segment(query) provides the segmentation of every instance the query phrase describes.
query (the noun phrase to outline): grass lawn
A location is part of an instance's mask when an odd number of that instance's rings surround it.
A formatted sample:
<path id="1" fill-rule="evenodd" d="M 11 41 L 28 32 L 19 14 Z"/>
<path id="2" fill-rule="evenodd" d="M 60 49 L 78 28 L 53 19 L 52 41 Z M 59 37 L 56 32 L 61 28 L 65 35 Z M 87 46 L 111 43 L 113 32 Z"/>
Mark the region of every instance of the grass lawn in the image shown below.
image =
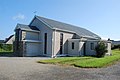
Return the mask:
<path id="1" fill-rule="evenodd" d="M 112 64 L 119 60 L 120 60 L 120 51 L 118 50 L 112 50 L 112 56 L 106 56 L 102 58 L 88 57 L 62 57 L 46 60 L 42 60 L 38 61 L 38 63 L 49 64 L 54 64 L 63 65 L 64 66 L 65 65 L 78 67 L 83 68 L 99 68 L 107 66 Z"/>

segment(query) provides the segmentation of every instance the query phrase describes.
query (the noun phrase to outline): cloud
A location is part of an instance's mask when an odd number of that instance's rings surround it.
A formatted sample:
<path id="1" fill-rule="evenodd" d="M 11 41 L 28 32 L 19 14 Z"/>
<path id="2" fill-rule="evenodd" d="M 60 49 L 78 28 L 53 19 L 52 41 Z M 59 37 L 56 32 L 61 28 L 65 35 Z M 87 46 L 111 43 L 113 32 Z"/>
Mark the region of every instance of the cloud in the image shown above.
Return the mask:
<path id="1" fill-rule="evenodd" d="M 25 15 L 24 15 L 20 13 L 15 16 L 13 16 L 13 20 L 21 20 L 25 19 Z"/>

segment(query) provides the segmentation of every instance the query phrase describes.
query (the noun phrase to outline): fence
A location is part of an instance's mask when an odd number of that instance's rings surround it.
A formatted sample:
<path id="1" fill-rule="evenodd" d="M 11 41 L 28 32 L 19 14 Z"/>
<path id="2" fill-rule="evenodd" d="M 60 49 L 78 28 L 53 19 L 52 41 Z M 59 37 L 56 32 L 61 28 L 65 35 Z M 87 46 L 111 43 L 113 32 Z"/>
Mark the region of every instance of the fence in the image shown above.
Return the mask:
<path id="1" fill-rule="evenodd" d="M 13 45 L 11 44 L 0 44 L 0 52 L 13 52 Z"/>

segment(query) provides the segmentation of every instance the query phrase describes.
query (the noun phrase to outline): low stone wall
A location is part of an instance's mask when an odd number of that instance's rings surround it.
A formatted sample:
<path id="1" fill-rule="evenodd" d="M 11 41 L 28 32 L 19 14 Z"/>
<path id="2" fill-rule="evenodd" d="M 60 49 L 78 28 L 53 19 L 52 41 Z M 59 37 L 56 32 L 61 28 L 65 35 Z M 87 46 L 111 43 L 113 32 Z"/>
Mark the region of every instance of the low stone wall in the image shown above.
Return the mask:
<path id="1" fill-rule="evenodd" d="M 13 43 L 13 47 L 14 55 L 17 56 L 21 57 L 24 56 L 24 42 L 23 41 L 19 41 L 18 44 L 15 40 Z"/>

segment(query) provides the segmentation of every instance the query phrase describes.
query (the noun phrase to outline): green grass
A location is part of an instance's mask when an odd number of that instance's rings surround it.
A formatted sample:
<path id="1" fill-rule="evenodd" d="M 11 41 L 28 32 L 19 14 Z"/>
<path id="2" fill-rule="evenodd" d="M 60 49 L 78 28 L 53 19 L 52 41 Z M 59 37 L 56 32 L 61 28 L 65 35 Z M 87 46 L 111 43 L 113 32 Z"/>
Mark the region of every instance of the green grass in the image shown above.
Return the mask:
<path id="1" fill-rule="evenodd" d="M 3 54 L 1 53 L 13 52 L 13 50 L 5 50 L 0 48 L 0 53 Z"/>
<path id="2" fill-rule="evenodd" d="M 42 60 L 38 61 L 38 63 L 51 64 L 66 65 L 78 67 L 85 68 L 99 68 L 107 66 L 112 64 L 119 60 L 120 60 L 120 51 L 118 50 L 112 50 L 112 56 L 106 56 L 102 58 L 90 57 L 64 57 L 52 59 L 46 60 Z"/>

